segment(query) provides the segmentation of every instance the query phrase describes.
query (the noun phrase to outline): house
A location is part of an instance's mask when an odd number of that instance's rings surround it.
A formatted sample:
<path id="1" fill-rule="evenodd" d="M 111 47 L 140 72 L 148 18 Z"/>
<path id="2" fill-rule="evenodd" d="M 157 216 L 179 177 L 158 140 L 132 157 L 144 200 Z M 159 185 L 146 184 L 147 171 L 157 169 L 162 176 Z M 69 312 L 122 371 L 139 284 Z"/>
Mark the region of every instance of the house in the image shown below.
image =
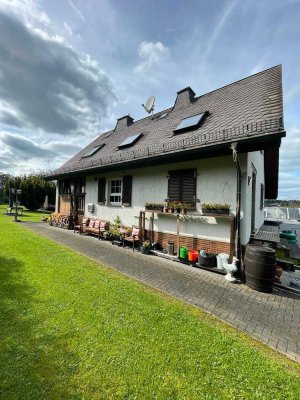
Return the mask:
<path id="1" fill-rule="evenodd" d="M 57 180 L 57 190 L 56 209 L 63 214 L 80 214 L 112 221 L 116 216 L 120 217 L 123 224 L 127 226 L 138 225 L 144 219 L 146 230 L 151 231 L 152 238 L 164 247 L 171 240 L 178 244 L 178 236 L 181 245 L 213 252 L 224 252 L 239 256 L 242 247 L 248 243 L 250 234 L 261 226 L 264 220 L 263 204 L 265 198 L 276 198 L 278 189 L 279 146 L 285 134 L 283 121 L 282 77 L 281 65 L 266 70 L 198 97 L 190 87 L 180 90 L 172 107 L 136 121 L 128 115 L 118 119 L 114 129 L 101 135 L 47 178 Z M 159 213 L 144 213 L 145 202 L 162 202 L 166 200 L 189 202 L 190 207 L 188 216 L 180 218 L 180 232 L 178 232 L 177 217 Z M 202 216 L 201 202 L 230 203 L 231 216 Z"/>

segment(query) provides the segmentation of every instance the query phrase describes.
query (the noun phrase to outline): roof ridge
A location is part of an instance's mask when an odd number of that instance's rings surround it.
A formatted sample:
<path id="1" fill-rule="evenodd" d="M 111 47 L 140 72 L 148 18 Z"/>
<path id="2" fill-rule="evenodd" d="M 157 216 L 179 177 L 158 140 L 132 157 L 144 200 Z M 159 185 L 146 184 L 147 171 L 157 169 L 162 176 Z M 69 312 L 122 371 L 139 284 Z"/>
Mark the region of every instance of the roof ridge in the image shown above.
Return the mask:
<path id="1" fill-rule="evenodd" d="M 264 70 L 243 78 L 220 87 L 206 93 L 200 95 L 194 98 L 194 102 L 203 97 L 210 94 L 236 84 L 243 81 L 254 77 L 258 75 L 263 74 L 268 71 L 274 69 L 278 68 L 282 69 L 282 64 L 279 64 L 272 67 L 268 68 Z M 137 120 L 134 120 L 133 124 L 135 124 L 146 119 L 154 119 L 156 115 L 173 110 L 175 103 L 174 104 L 174 105 L 167 108 L 163 110 L 161 110 L 157 112 L 151 116 L 146 116 Z M 112 134 L 115 130 L 116 129 L 112 129 L 105 132 L 99 134 L 98 139 L 100 139 L 99 135 L 100 136 L 110 133 Z M 180 91 L 185 89 L 181 89 Z M 187 107 L 182 107 L 185 108 Z"/>
<path id="2" fill-rule="evenodd" d="M 278 65 L 268 68 L 264 70 L 251 75 L 244 78 L 242 78 L 236 81 L 225 85 L 211 91 L 195 97 L 195 101 L 202 97 L 212 93 L 216 91 L 221 90 L 225 88 L 236 84 L 245 80 L 247 80 L 261 74 L 265 74 L 264 73 L 273 69 L 279 68 L 282 69 L 282 64 L 278 64 Z"/>

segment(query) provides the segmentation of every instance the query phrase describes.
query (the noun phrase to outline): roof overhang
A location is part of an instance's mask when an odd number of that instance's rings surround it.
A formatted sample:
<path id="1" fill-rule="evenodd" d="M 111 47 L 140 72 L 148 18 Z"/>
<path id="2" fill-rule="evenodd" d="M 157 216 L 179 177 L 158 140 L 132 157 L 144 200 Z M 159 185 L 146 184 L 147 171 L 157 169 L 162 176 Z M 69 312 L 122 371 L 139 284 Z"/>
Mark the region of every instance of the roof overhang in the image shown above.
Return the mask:
<path id="1" fill-rule="evenodd" d="M 132 159 L 120 162 L 115 162 L 111 164 L 101 165 L 78 170 L 59 172 L 45 177 L 46 180 L 52 180 L 76 177 L 109 172 L 127 169 L 133 169 L 177 162 L 181 162 L 199 159 L 218 157 L 233 154 L 230 146 L 232 142 L 238 142 L 238 147 L 237 148 L 239 153 L 244 153 L 264 150 L 270 148 L 279 148 L 281 143 L 281 138 L 286 136 L 286 132 L 282 130 L 279 132 L 269 132 L 264 134 L 254 135 L 236 139 L 232 138 L 228 140 L 216 143 L 203 144 L 201 147 L 181 149 L 177 151 L 167 152 L 141 158 Z"/>

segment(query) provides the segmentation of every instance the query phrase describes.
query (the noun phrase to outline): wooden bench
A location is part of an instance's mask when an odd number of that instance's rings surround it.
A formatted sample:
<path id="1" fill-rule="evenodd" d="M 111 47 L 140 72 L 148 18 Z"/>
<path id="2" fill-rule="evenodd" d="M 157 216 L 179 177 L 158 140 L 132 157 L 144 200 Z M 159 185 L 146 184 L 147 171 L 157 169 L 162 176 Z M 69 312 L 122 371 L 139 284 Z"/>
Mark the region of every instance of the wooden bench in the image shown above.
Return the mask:
<path id="1" fill-rule="evenodd" d="M 104 232 L 108 231 L 109 227 L 109 222 L 107 221 L 102 220 L 98 219 L 90 219 L 88 225 L 85 227 L 84 232 L 88 234 L 96 235 L 98 238 L 99 240 L 102 236 L 103 237 Z"/>

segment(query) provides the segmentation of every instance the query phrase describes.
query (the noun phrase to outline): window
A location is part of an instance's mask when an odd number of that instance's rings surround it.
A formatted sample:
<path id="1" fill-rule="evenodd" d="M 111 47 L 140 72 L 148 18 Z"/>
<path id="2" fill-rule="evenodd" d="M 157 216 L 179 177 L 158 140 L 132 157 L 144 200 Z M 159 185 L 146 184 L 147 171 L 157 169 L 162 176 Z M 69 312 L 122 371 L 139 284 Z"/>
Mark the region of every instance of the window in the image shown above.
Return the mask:
<path id="1" fill-rule="evenodd" d="M 109 199 L 108 204 L 116 206 L 124 205 L 123 206 L 127 207 L 131 206 L 132 190 L 132 176 L 124 176 L 123 179 L 116 179 L 109 181 L 108 185 Z M 98 179 L 98 205 L 106 205 L 106 179 L 102 177 Z"/>
<path id="2" fill-rule="evenodd" d="M 130 136 L 123 141 L 118 147 L 121 148 L 132 146 L 134 144 L 141 138 L 143 134 L 141 133 L 138 134 Z"/>
<path id="3" fill-rule="evenodd" d="M 169 171 L 168 190 L 168 197 L 169 201 L 178 201 L 186 203 L 192 208 L 196 209 L 196 186 L 197 172 L 194 168 L 185 170 Z"/>
<path id="4" fill-rule="evenodd" d="M 104 144 L 100 144 L 102 145 L 98 145 L 91 148 L 87 150 L 85 154 L 81 156 L 83 157 L 81 158 L 90 157 L 96 153 L 106 145 Z"/>
<path id="5" fill-rule="evenodd" d="M 110 181 L 109 203 L 109 204 L 114 206 L 118 206 L 122 205 L 122 180 L 120 179 L 115 179 Z"/>
<path id="6" fill-rule="evenodd" d="M 183 119 L 177 126 L 174 130 L 174 133 L 179 133 L 191 130 L 196 129 L 200 126 L 201 123 L 204 119 L 207 113 L 202 113 L 197 115 L 196 115 Z"/>
<path id="7" fill-rule="evenodd" d="M 166 117 L 168 114 L 168 112 L 166 112 L 162 114 L 158 117 L 158 119 L 162 119 Z"/>

